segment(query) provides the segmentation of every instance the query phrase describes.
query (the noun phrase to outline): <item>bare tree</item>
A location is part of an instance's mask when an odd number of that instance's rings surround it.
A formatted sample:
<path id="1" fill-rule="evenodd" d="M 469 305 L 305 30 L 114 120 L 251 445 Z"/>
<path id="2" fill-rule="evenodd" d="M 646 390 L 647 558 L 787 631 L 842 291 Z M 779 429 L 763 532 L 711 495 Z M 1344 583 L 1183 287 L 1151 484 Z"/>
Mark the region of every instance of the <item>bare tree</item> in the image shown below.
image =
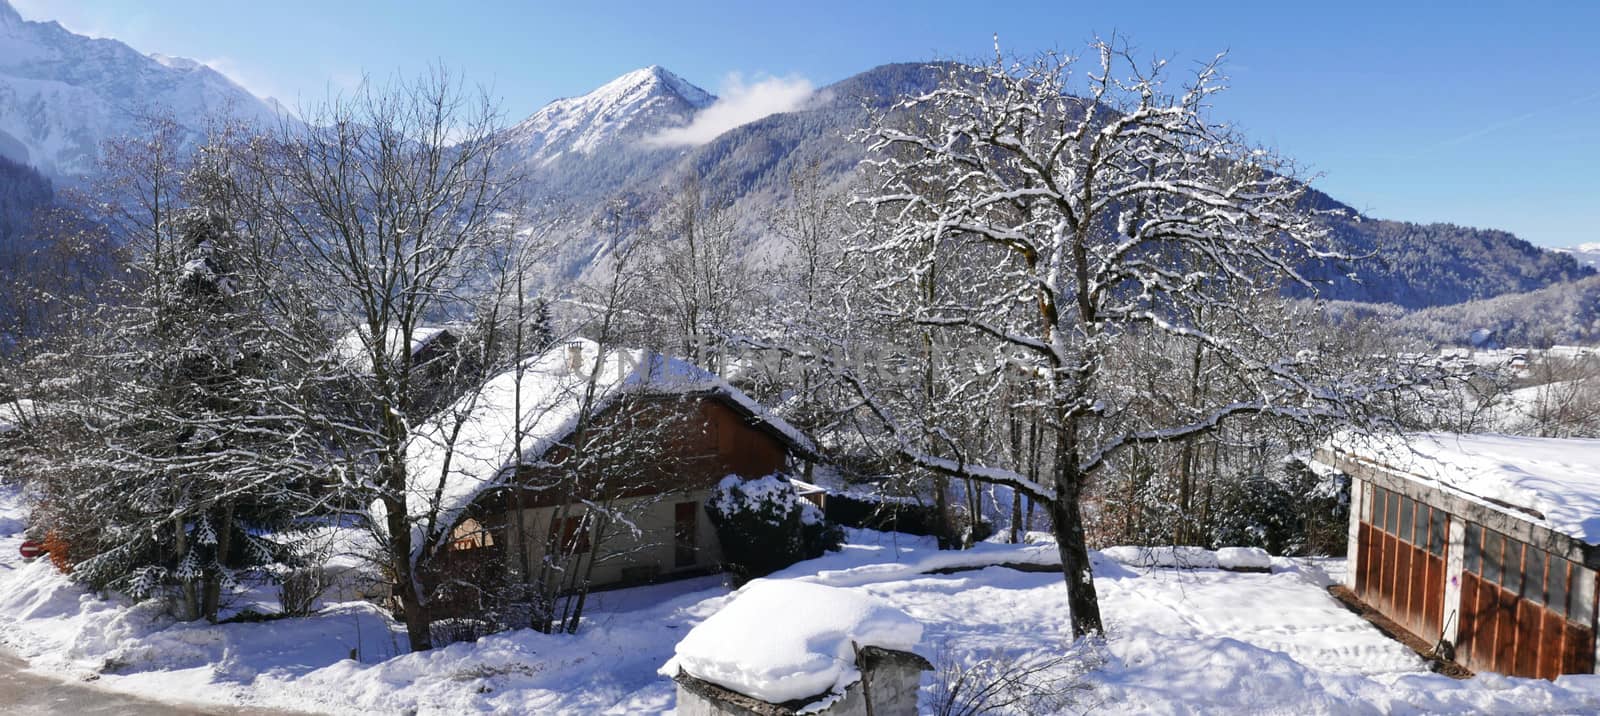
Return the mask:
<path id="1" fill-rule="evenodd" d="M 692 175 L 683 179 L 667 199 L 647 240 L 647 251 L 637 259 L 650 266 L 644 274 L 652 293 L 638 308 L 661 314 L 664 335 L 659 346 L 715 373 L 723 372 L 729 351 L 726 337 L 746 318 L 745 311 L 756 288 L 755 273 L 746 263 L 738 245 L 733 216 L 723 201 L 706 195 L 698 179 Z"/>
<path id="2" fill-rule="evenodd" d="M 268 237 L 256 266 L 295 275 L 295 285 L 315 288 L 272 297 L 280 315 L 316 318 L 345 335 L 344 355 L 354 355 L 364 369 L 349 389 L 353 402 L 365 407 L 361 419 L 305 412 L 304 417 L 333 439 L 351 462 L 372 466 L 372 479 L 355 479 L 347 486 L 372 497 L 381 508 L 380 538 L 413 650 L 430 649 L 428 602 L 419 581 L 416 559 L 432 552 L 431 545 L 413 545 L 415 521 L 431 522 L 436 516 L 413 509 L 405 444 L 433 395 L 428 377 L 412 353 L 428 323 L 464 317 L 483 285 L 481 276 L 497 248 L 512 242 L 514 178 L 497 170 L 501 146 L 498 114 L 484 93 L 466 91 L 443 69 L 383 89 L 367 82 L 350 97 L 337 97 L 305 113 L 307 124 L 285 125 L 250 155 L 254 180 L 246 193 L 259 233 Z M 304 353 L 329 352 L 325 345 L 297 347 Z"/>
<path id="3" fill-rule="evenodd" d="M 1545 351 L 1529 364 L 1528 386 L 1512 393 L 1511 408 L 1524 414 L 1509 427 L 1514 430 L 1543 437 L 1595 437 L 1600 434 L 1600 359 L 1592 355 L 1562 355 L 1554 351 Z"/>

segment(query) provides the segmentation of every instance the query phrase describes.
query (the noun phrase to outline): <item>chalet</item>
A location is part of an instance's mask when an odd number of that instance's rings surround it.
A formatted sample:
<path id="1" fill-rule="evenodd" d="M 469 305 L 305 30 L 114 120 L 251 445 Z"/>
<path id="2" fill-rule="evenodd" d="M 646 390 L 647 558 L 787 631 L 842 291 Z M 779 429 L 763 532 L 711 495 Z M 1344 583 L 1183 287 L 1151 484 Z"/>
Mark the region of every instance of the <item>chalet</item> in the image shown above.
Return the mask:
<path id="1" fill-rule="evenodd" d="M 1314 461 L 1352 477 L 1347 586 L 1362 600 L 1472 670 L 1551 679 L 1563 673 L 1595 673 L 1597 572 L 1600 562 L 1600 440 L 1549 439 L 1488 435 L 1359 436 L 1343 433 L 1318 448 Z"/>
<path id="2" fill-rule="evenodd" d="M 575 545 L 595 587 L 702 573 L 721 564 L 721 549 L 703 506 L 716 484 L 730 474 L 751 478 L 798 470 L 815 456 L 810 440 L 725 381 L 688 363 L 637 349 L 604 349 L 592 341 L 580 340 L 557 346 L 492 379 L 418 427 L 407 449 L 412 475 L 413 544 L 434 549 L 432 564 L 491 562 L 506 570 L 542 562 L 549 534 Z M 590 519 L 589 507 L 604 503 L 608 519 Z M 605 520 L 618 524 L 601 536 Z"/>
<path id="3" fill-rule="evenodd" d="M 472 373 L 477 366 L 463 346 L 465 327 L 458 325 L 419 325 L 414 329 L 408 346 L 416 389 L 413 411 L 431 413 L 458 396 L 463 375 Z M 350 381 L 371 380 L 374 372 L 371 351 L 371 332 L 363 328 L 354 328 L 340 335 L 330 355 Z M 385 349 L 399 362 L 401 345 L 406 343 L 398 329 L 390 329 Z M 365 415 L 366 420 L 375 420 L 377 416 Z M 358 406 L 355 413 L 362 414 Z M 358 395 L 363 391 L 352 391 Z"/>

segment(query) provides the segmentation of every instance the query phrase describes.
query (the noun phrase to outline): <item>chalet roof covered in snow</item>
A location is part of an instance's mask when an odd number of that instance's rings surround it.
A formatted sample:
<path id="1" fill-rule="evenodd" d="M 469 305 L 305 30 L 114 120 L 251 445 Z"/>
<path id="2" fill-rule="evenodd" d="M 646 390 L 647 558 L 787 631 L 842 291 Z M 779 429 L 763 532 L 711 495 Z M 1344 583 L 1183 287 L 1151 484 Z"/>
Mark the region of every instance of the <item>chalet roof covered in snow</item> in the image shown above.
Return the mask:
<path id="1" fill-rule="evenodd" d="M 520 462 L 536 460 L 576 428 L 593 378 L 592 413 L 597 413 L 627 394 L 715 394 L 775 433 L 799 452 L 810 455 L 816 449 L 805 435 L 724 380 L 690 363 L 640 349 L 608 348 L 602 352 L 597 342 L 581 339 L 560 344 L 523 362 L 520 370 L 509 370 L 490 379 L 481 389 L 467 395 L 414 429 L 406 450 L 410 478 L 407 504 L 415 525 L 413 544 L 423 545 L 421 519 L 438 498 L 438 518 L 432 528 L 437 534 L 449 530 L 478 495 L 506 480 Z"/>
<path id="2" fill-rule="evenodd" d="M 1600 440 L 1539 438 L 1490 434 L 1466 434 L 1425 433 L 1400 436 L 1377 436 L 1342 433 L 1326 443 L 1325 448 L 1380 468 L 1472 498 L 1492 508 L 1515 515 L 1590 544 L 1600 544 Z"/>
<path id="3" fill-rule="evenodd" d="M 334 359 L 347 369 L 357 373 L 369 374 L 373 371 L 372 358 L 369 348 L 371 341 L 371 333 L 366 327 L 357 327 L 345 332 L 335 344 L 332 354 Z M 413 330 L 410 342 L 410 353 L 414 356 L 428 345 L 442 336 L 451 333 L 451 328 L 447 326 L 419 325 Z M 396 327 L 389 329 L 385 347 L 391 356 L 399 357 L 398 346 L 403 342 L 402 331 Z"/>

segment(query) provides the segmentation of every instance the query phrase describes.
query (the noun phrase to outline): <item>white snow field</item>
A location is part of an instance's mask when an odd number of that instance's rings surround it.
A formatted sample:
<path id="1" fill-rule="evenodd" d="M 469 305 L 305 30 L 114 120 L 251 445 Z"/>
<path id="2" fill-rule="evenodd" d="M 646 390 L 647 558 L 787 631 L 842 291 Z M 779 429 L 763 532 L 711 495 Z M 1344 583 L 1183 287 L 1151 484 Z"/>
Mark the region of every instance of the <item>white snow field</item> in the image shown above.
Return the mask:
<path id="1" fill-rule="evenodd" d="M 221 626 L 174 624 L 153 608 L 87 594 L 42 560 L 23 564 L 17 554 L 22 512 L 16 493 L 0 494 L 0 580 L 0 641 L 29 660 L 34 671 L 151 698 L 335 713 L 671 713 L 675 685 L 658 673 L 688 632 L 737 599 L 716 576 L 596 595 L 578 635 L 547 635 L 523 629 L 417 654 L 403 654 L 404 634 L 382 611 L 361 602 L 330 604 L 313 617 Z M 1462 682 L 1427 672 L 1421 660 L 1333 601 L 1323 589 L 1343 561 L 1272 560 L 1271 574 L 1129 566 L 1097 553 L 1094 571 L 1108 627 L 1107 643 L 1058 668 L 1079 686 L 1068 712 L 1336 714 L 1361 713 L 1591 713 L 1600 711 L 1600 676 L 1569 676 L 1553 682 L 1486 675 Z M 916 650 L 937 663 L 972 664 L 985 659 L 1059 654 L 1071 635 L 1061 576 L 985 564 L 1051 564 L 1054 545 L 982 545 L 968 552 L 938 552 L 927 538 L 855 530 L 843 551 L 789 568 L 753 585 L 779 599 L 795 582 L 832 587 L 902 611 L 924 627 Z M 924 711 L 935 703 L 934 674 L 926 674 L 923 689 Z M 763 626 L 776 638 L 792 628 L 788 619 Z"/>

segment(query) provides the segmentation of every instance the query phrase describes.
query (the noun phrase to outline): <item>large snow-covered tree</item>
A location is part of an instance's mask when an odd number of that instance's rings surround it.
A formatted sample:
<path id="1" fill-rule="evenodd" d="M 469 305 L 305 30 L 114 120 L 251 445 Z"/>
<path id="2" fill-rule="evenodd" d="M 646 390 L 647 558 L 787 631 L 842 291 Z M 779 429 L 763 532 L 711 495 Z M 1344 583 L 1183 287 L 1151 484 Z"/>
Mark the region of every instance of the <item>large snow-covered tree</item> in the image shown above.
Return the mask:
<path id="1" fill-rule="evenodd" d="M 183 168 L 158 232 L 171 240 L 166 246 L 143 245 L 122 302 L 85 314 L 66 351 L 39 359 L 57 365 L 50 411 L 57 438 L 40 450 L 49 457 L 32 484 L 41 501 L 32 517 L 37 530 L 55 538 L 57 563 L 71 566 L 75 578 L 100 588 L 115 588 L 139 598 L 170 598 L 180 618 L 217 620 L 229 586 L 246 577 L 265 579 L 280 565 L 296 563 L 295 547 L 287 541 L 308 504 L 316 442 L 275 408 L 294 388 L 300 366 L 274 353 L 276 335 L 261 307 L 261 286 L 239 271 L 250 240 L 240 233 L 230 197 L 234 194 L 224 145 L 211 144 Z"/>
<path id="2" fill-rule="evenodd" d="M 342 491 L 380 504 L 377 533 L 413 650 L 430 649 L 428 600 L 418 577 L 417 556 L 433 553 L 432 545 L 413 545 L 413 527 L 437 516 L 415 508 L 406 446 L 414 427 L 439 403 L 442 387 L 414 352 L 433 323 L 470 318 L 483 293 L 495 287 L 489 275 L 513 242 L 515 177 L 498 170 L 503 141 L 497 111 L 484 94 L 465 90 L 442 69 L 413 81 L 398 81 L 387 87 L 367 83 L 350 96 L 336 98 L 308 112 L 307 125 L 287 124 L 269 138 L 256 142 L 248 162 L 252 180 L 243 193 L 255 230 L 266 237 L 255 265 L 263 272 L 279 271 L 294 281 L 272 282 L 287 289 L 273 296 L 274 309 L 285 318 L 310 317 L 328 326 L 337 341 L 296 345 L 291 349 L 307 358 L 332 355 L 348 369 L 337 384 L 354 413 L 303 411 L 302 415 L 354 466 Z"/>
<path id="3" fill-rule="evenodd" d="M 869 185 L 858 198 L 873 218 L 848 249 L 861 289 L 838 303 L 844 314 L 815 329 L 815 358 L 829 364 L 882 426 L 897 457 L 925 475 L 971 479 L 1016 490 L 1047 509 L 1059 547 L 1076 636 L 1103 632 L 1085 539 L 1082 505 L 1087 486 L 1121 454 L 1139 445 L 1187 441 L 1247 416 L 1278 415 L 1307 420 L 1348 416 L 1351 397 L 1372 387 L 1349 379 L 1349 366 L 1325 365 L 1317 337 L 1296 314 L 1266 310 L 1306 256 L 1323 256 L 1324 229 L 1302 200 L 1306 190 L 1288 161 L 1255 147 L 1208 117 L 1208 101 L 1224 87 L 1217 62 L 1202 65 L 1183 84 L 1168 83 L 1164 62 L 1141 63 L 1113 42 L 1095 41 L 1086 71 L 1076 59 L 1049 53 L 1021 63 L 998 57 L 981 67 L 952 66 L 940 88 L 901 101 L 867 132 Z M 1203 391 L 1193 379 L 1158 383 L 1123 380 L 1144 365 L 1181 367 L 1199 360 L 1205 367 Z M 997 436 L 995 416 L 1024 415 L 1041 433 L 1027 450 Z"/>

